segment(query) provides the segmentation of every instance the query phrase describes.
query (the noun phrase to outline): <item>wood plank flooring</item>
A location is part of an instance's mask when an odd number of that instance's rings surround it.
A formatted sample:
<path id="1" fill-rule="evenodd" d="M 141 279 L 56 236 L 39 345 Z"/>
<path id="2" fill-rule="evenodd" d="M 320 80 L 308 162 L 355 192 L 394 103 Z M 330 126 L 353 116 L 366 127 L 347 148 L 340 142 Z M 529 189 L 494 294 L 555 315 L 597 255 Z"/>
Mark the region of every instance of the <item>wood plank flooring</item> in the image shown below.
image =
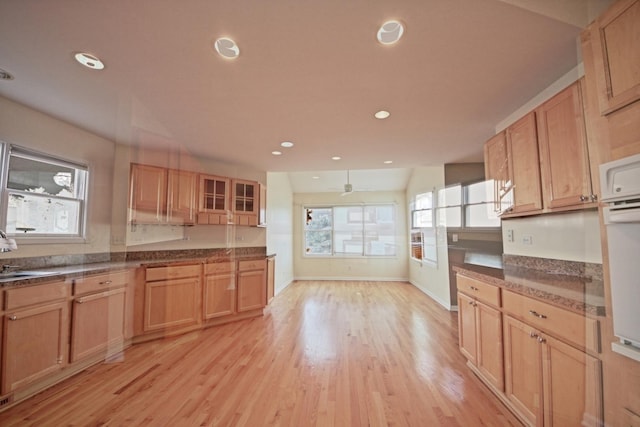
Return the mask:
<path id="1" fill-rule="evenodd" d="M 398 282 L 308 282 L 293 283 L 275 298 L 262 317 L 216 327 L 177 337 L 136 345 L 124 352 L 118 360 L 95 366 L 0 414 L 1 426 L 385 426 L 520 426 L 518 422 L 469 370 L 458 348 L 457 315 L 445 310 L 410 284 Z"/>

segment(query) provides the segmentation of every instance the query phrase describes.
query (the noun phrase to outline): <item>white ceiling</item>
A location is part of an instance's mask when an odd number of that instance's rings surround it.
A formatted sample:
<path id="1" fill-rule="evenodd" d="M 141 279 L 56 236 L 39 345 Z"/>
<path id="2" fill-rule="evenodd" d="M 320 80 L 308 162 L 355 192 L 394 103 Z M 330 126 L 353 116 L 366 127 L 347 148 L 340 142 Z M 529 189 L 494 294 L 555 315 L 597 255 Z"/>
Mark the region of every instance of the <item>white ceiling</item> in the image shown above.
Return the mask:
<path id="1" fill-rule="evenodd" d="M 579 0 L 355 0 L 302 1 L 298 0 L 48 0 L 0 0 L 0 67 L 16 76 L 13 81 L 0 81 L 0 94 L 120 143 L 143 147 L 178 147 L 195 155 L 269 171 L 306 172 L 307 179 L 318 171 L 341 170 L 373 170 L 366 179 L 372 187 L 376 176 L 384 182 L 408 177 L 406 168 L 482 160 L 482 143 L 491 136 L 497 123 L 577 64 L 577 39 L 583 18 L 568 19 L 588 2 Z M 374 35 L 384 20 L 397 18 L 407 26 L 400 43 L 391 47 L 378 44 Z M 230 35 L 238 44 L 242 54 L 235 61 L 223 60 L 213 50 L 214 39 Z M 78 50 L 95 54 L 107 64 L 104 71 L 86 70 L 72 59 Z M 374 111 L 387 108 L 392 116 L 384 122 L 373 118 Z M 292 149 L 279 148 L 280 141 L 294 141 Z M 526 3 L 547 6 L 532 12 Z M 294 188 L 304 175 L 292 175 Z M 269 154 L 278 148 L 285 153 L 277 157 Z M 339 162 L 329 159 L 336 154 L 343 158 Z"/>

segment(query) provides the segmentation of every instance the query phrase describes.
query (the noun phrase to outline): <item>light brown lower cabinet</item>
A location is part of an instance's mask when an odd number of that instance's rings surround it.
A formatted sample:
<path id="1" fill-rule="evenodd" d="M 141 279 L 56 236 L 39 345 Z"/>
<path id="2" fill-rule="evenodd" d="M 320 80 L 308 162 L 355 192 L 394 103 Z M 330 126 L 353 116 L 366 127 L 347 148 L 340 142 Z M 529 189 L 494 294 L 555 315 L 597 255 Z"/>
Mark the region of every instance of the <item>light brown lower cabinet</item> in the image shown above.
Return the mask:
<path id="1" fill-rule="evenodd" d="M 502 337 L 502 315 L 500 311 L 472 298 L 462 293 L 458 293 L 459 321 L 460 328 L 459 333 L 460 349 L 467 359 L 479 370 L 481 375 L 499 391 L 504 391 Z"/>
<path id="2" fill-rule="evenodd" d="M 266 301 L 266 259 L 261 260 L 249 261 L 238 261 L 237 292 L 237 311 L 240 312 L 264 308 Z"/>
<path id="3" fill-rule="evenodd" d="M 98 354 L 103 353 L 105 357 L 121 351 L 124 341 L 124 321 L 125 299 L 125 289 L 121 288 L 74 298 L 73 303 L 70 361 L 75 362 L 84 358 Z"/>
<path id="4" fill-rule="evenodd" d="M 38 296 L 39 286 L 8 290 L 5 295 L 6 299 L 5 304 L 9 304 L 4 316 L 4 331 L 2 339 L 2 375 L 1 394 L 7 394 L 63 369 L 67 364 L 68 337 L 69 331 L 68 301 L 57 298 L 67 293 L 68 286 L 63 282 L 41 285 L 51 287 Z M 45 301 L 48 296 L 58 299 L 58 301 Z M 23 300 L 25 305 L 20 307 Z"/>
<path id="5" fill-rule="evenodd" d="M 203 304 L 204 318 L 208 319 L 236 314 L 236 286 L 235 263 L 230 261 L 225 262 L 205 264 L 204 269 L 204 281 Z"/>
<path id="6" fill-rule="evenodd" d="M 596 357 L 599 353 L 598 320 L 557 307 L 458 273 L 459 344 L 461 352 L 467 359 L 470 367 L 489 387 L 526 425 L 539 427 L 590 426 L 603 426 L 603 407 L 601 361 Z"/>
<path id="7" fill-rule="evenodd" d="M 553 337 L 538 331 L 523 322 L 506 315 L 504 320 L 505 338 L 505 390 L 507 398 L 528 421 L 532 426 L 597 426 L 602 424 L 601 361 Z"/>

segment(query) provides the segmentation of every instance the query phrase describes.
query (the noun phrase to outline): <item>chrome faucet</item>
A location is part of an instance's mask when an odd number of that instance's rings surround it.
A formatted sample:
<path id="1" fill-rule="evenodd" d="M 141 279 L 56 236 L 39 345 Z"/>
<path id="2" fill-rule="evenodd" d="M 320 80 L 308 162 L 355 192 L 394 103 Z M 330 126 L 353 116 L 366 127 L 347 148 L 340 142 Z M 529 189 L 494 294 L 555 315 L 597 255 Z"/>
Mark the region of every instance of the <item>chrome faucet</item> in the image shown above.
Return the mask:
<path id="1" fill-rule="evenodd" d="M 0 230 L 0 237 L 6 239 L 7 237 L 6 233 L 2 230 Z"/>
<path id="2" fill-rule="evenodd" d="M 6 234 L 3 230 L 0 230 L 0 252 L 8 252 L 17 249 L 17 247 L 16 243 L 14 239 L 9 239 Z"/>

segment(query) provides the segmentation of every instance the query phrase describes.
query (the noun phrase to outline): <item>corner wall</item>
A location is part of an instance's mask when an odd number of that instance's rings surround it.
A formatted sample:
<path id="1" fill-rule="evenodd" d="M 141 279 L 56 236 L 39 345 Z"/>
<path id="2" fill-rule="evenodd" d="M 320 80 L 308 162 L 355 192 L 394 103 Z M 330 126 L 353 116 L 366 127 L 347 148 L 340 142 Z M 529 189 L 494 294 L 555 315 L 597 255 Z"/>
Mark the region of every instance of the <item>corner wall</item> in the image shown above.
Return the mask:
<path id="1" fill-rule="evenodd" d="M 267 254 L 276 254 L 275 263 L 275 291 L 276 295 L 292 282 L 294 277 L 293 256 L 293 194 L 288 174 L 281 172 L 267 172 L 267 219 L 266 240 Z"/>

